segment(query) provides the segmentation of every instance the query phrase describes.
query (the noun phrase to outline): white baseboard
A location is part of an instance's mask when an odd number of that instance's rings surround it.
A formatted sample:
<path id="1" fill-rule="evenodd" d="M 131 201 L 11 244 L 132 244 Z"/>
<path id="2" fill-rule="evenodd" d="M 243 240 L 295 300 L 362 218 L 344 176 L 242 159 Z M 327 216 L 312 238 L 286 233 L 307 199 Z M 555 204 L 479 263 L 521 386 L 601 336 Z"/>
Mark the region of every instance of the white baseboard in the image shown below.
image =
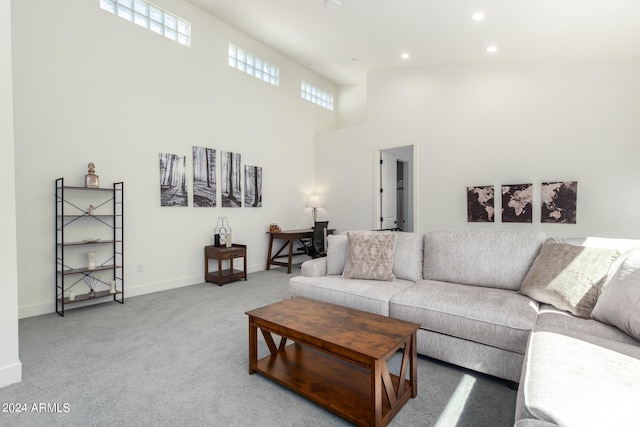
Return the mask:
<path id="1" fill-rule="evenodd" d="M 12 384 L 22 382 L 22 363 L 18 360 L 17 362 L 0 368 L 0 387 L 4 387 Z"/>

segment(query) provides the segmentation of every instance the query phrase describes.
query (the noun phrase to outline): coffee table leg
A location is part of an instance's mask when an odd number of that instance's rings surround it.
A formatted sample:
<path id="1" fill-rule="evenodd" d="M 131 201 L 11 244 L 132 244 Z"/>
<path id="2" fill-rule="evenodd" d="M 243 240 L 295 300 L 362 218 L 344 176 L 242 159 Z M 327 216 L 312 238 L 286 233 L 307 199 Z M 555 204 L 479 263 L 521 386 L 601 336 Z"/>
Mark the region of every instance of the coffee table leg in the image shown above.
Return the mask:
<path id="1" fill-rule="evenodd" d="M 374 416 L 373 425 L 376 427 L 382 426 L 382 398 L 383 400 L 382 391 L 382 372 L 380 360 L 376 360 L 374 364 L 374 368 L 372 371 L 373 377 L 371 381 L 372 385 L 372 396 L 373 400 Z"/>
<path id="2" fill-rule="evenodd" d="M 257 328 L 253 321 L 252 316 L 249 316 L 249 375 L 253 374 L 256 372 L 254 369 L 257 364 Z"/>

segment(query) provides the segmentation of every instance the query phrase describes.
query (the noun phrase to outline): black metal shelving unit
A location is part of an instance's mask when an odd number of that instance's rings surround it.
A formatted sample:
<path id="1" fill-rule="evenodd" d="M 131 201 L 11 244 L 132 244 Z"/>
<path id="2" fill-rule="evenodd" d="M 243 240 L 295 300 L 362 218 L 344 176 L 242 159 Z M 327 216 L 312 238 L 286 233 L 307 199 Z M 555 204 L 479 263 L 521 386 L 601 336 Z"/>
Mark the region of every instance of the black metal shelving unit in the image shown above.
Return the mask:
<path id="1" fill-rule="evenodd" d="M 91 300 L 102 299 L 106 302 L 108 297 L 117 302 L 124 304 L 124 182 L 115 182 L 111 188 L 89 188 L 64 185 L 64 178 L 58 178 L 55 182 L 56 238 L 56 277 L 55 290 L 56 312 L 64 318 L 65 305 Z M 67 264 L 70 257 L 75 263 L 82 248 L 104 248 L 106 245 L 110 249 L 97 252 L 106 259 L 92 268 Z M 75 235 L 91 232 L 99 227 L 110 227 L 109 239 L 93 238 L 78 240 L 69 240 L 65 232 L 71 227 L 75 229 Z M 96 288 L 101 288 L 90 292 L 77 294 L 73 299 L 68 298 L 71 292 L 80 289 L 75 287 L 86 279 L 93 283 Z M 88 200 L 95 204 L 96 211 L 110 210 L 105 214 L 92 212 L 87 208 L 78 206 Z M 110 284 L 105 278 L 110 273 L 115 286 L 115 293 L 112 293 Z M 68 255 L 76 255 L 74 258 Z"/>

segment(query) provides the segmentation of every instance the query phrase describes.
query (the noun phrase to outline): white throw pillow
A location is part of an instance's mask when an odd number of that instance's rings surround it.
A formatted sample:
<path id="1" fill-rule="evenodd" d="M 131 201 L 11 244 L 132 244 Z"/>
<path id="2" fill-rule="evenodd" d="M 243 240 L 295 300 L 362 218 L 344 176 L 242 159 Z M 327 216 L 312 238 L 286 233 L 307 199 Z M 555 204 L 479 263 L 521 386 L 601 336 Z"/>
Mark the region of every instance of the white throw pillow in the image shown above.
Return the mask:
<path id="1" fill-rule="evenodd" d="M 348 253 L 348 239 L 346 234 L 341 234 L 337 235 L 327 235 L 327 275 L 341 275 L 343 272 L 347 261 Z"/>
<path id="2" fill-rule="evenodd" d="M 640 341 L 640 249 L 636 249 L 628 255 L 602 292 L 590 316 L 599 321 L 615 326 Z"/>

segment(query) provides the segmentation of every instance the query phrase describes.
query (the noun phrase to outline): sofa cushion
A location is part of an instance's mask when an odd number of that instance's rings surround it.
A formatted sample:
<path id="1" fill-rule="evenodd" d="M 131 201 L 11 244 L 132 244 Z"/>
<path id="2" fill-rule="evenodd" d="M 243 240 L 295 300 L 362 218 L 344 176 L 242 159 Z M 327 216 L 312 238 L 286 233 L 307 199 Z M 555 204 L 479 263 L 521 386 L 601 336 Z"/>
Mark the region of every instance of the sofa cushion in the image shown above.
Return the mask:
<path id="1" fill-rule="evenodd" d="M 461 284 L 505 289 L 518 290 L 524 278 L 538 253 L 546 236 L 543 232 L 520 230 L 473 230 L 430 231 L 424 234 L 424 279 L 443 281 Z"/>
<path id="2" fill-rule="evenodd" d="M 604 426 L 619 426 L 628 425 L 637 419 L 637 405 L 640 398 L 640 347 L 613 342 L 586 335 L 569 335 L 552 331 L 539 330 L 536 328 L 532 335 L 528 350 L 522 380 L 520 384 L 519 399 L 527 412 L 537 419 L 567 427 Z"/>
<path id="3" fill-rule="evenodd" d="M 318 278 L 299 276 L 291 278 L 289 282 L 289 291 L 291 295 L 302 296 L 335 304 L 382 315 L 389 316 L 389 300 L 395 294 L 413 285 L 413 282 L 398 279 L 392 282 L 385 282 L 370 280 L 351 279 L 345 280 L 340 276 L 334 275 Z"/>
<path id="4" fill-rule="evenodd" d="M 421 328 L 455 337 L 464 339 L 523 354 L 525 350 L 529 334 L 535 323 L 538 306 L 536 302 L 514 291 L 457 284 L 435 281 L 425 280 L 417 283 L 392 297 L 390 303 L 390 315 L 395 318 L 421 324 Z"/>
<path id="5" fill-rule="evenodd" d="M 640 250 L 636 250 L 627 256 L 605 288 L 603 289 L 591 314 L 593 318 L 608 324 L 615 326 L 640 341 Z"/>
<path id="6" fill-rule="evenodd" d="M 393 262 L 392 271 L 396 278 L 414 281 L 422 280 L 423 260 L 423 234 L 408 232 L 395 232 L 396 236 L 396 240 L 393 255 Z M 327 274 L 330 275 L 342 274 L 346 265 L 349 247 L 347 234 L 328 235 L 327 262 Z"/>
<path id="7" fill-rule="evenodd" d="M 598 286 L 605 280 L 611 264 L 620 255 L 619 251 L 611 249 L 577 246 L 558 242 L 552 239 L 547 239 L 522 283 L 521 293 L 541 302 L 548 303 L 560 309 L 568 311 L 577 316 L 588 318 L 596 302 L 599 290 Z"/>
<path id="8" fill-rule="evenodd" d="M 392 233 L 371 233 L 350 232 L 346 233 L 349 241 L 349 246 L 347 262 L 343 274 L 343 278 L 348 279 L 365 279 L 387 281 L 394 281 L 396 278 L 392 271 L 393 265 L 393 253 L 396 239 L 396 235 Z"/>
<path id="9" fill-rule="evenodd" d="M 562 330 L 569 334 L 575 333 L 592 335 L 595 337 L 617 342 L 637 345 L 638 341 L 633 338 L 616 327 L 601 322 L 596 320 L 577 317 L 566 311 L 561 310 L 547 304 L 540 304 L 538 315 L 536 319 L 536 329 L 543 329 Z"/>

